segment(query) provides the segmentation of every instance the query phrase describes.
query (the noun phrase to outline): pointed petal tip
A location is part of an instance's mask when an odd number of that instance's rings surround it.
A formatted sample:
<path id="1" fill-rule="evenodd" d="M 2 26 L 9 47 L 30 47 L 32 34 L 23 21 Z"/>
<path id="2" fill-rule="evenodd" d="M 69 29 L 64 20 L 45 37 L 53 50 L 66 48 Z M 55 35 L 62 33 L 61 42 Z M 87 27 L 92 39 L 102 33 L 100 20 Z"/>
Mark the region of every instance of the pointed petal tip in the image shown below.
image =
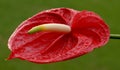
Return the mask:
<path id="1" fill-rule="evenodd" d="M 14 53 L 11 53 L 8 58 L 5 59 L 6 61 L 9 60 L 16 58 Z"/>

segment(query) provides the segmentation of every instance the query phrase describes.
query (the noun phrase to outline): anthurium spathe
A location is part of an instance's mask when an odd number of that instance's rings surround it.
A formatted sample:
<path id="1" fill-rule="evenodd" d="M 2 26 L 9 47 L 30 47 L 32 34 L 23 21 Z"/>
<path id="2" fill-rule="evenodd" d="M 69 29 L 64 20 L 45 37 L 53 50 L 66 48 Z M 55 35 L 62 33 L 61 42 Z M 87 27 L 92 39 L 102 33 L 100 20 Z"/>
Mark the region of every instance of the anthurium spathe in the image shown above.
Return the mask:
<path id="1" fill-rule="evenodd" d="M 110 35 L 110 31 L 108 26 L 101 17 L 93 12 L 89 11 L 78 11 L 73 9 L 67 8 L 56 8 L 54 9 L 46 10 L 39 13 L 21 23 L 16 29 L 13 33 L 9 39 L 8 44 L 9 48 L 11 51 L 12 52 L 8 59 L 17 58 L 23 59 L 29 61 L 37 63 L 50 63 L 62 61 L 78 57 L 90 52 L 94 50 L 93 49 L 103 46 L 108 42 Z"/>

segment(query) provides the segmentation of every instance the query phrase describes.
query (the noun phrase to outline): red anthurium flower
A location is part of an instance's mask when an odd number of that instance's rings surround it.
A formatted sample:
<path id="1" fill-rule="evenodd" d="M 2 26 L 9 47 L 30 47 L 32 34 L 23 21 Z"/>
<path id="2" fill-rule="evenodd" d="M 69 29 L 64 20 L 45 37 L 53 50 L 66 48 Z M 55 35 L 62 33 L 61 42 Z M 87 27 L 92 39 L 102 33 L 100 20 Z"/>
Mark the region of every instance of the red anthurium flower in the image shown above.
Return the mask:
<path id="1" fill-rule="evenodd" d="M 109 30 L 108 26 L 105 23 L 100 17 L 100 16 L 94 13 L 95 12 L 85 11 L 79 11 L 67 8 L 58 8 L 54 9 L 46 10 L 44 11 L 39 13 L 28 19 L 18 26 L 14 32 L 9 39 L 8 44 L 9 48 L 12 52 L 9 58 L 7 59 L 18 58 L 26 60 L 37 63 L 49 63 L 67 60 L 70 59 L 83 55 L 90 52 L 95 48 L 99 48 L 99 47 L 104 45 L 108 42 L 110 33 Z M 40 26 L 41 28 L 36 29 L 37 33 L 29 34 L 28 31 L 32 28 L 39 25 L 44 25 L 45 23 L 45 26 Z M 51 25 L 52 23 L 53 25 L 53 26 Z M 50 27 L 49 25 L 50 23 Z"/>

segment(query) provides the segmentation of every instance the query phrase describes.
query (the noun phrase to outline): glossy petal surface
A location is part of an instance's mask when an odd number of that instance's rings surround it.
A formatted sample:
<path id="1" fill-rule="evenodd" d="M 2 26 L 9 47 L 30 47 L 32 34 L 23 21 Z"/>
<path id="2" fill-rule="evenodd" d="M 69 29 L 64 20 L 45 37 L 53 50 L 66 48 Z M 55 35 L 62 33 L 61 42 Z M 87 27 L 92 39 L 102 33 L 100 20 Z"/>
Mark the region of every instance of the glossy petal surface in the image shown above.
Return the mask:
<path id="1" fill-rule="evenodd" d="M 52 9 L 41 12 L 28 19 L 19 25 L 9 39 L 8 44 L 9 48 L 12 52 L 9 58 L 10 59 L 14 58 L 18 58 L 26 60 L 37 63 L 49 63 L 67 60 L 70 59 L 83 55 L 91 51 L 95 48 L 97 48 L 104 45 L 108 42 L 109 38 L 109 29 L 107 25 L 105 23 L 99 16 L 92 12 L 86 11 L 77 11 L 72 9 L 66 8 L 55 8 L 57 9 Z M 44 24 L 53 23 L 51 22 L 61 24 L 59 23 L 65 24 L 70 26 L 72 30 L 70 33 L 66 34 L 51 32 L 40 32 L 33 34 L 27 34 L 28 30 L 35 26 L 42 24 Z"/>

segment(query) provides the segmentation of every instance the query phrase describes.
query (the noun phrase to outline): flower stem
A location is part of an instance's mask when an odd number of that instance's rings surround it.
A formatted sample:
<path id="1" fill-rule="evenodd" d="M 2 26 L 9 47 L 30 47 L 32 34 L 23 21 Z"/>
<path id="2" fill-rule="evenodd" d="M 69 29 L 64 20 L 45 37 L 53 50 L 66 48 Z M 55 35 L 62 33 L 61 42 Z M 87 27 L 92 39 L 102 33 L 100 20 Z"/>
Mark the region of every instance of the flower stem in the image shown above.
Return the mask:
<path id="1" fill-rule="evenodd" d="M 110 34 L 110 39 L 120 39 L 120 34 Z"/>

